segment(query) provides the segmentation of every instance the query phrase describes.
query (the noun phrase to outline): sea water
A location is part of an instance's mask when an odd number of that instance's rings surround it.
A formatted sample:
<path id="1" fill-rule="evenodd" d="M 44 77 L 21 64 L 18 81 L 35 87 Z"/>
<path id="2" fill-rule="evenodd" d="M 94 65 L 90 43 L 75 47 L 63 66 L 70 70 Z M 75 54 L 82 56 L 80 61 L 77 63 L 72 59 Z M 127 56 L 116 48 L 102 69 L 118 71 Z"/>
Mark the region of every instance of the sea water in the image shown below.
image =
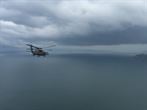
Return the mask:
<path id="1" fill-rule="evenodd" d="M 0 110 L 147 110 L 147 58 L 139 58 L 126 56 L 92 55 L 53 55 L 46 57 L 41 57 L 25 56 L 21 57 L 3 56 L 0 57 Z"/>

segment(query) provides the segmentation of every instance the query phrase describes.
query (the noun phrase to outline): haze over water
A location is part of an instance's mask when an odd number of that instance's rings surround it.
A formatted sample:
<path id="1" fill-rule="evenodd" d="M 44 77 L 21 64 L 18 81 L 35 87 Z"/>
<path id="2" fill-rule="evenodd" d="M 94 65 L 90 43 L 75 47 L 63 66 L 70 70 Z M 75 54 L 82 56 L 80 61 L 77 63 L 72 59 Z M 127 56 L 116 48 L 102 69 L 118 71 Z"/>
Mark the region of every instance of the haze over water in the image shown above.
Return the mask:
<path id="1" fill-rule="evenodd" d="M 147 58 L 141 58 L 122 56 L 84 55 L 79 54 L 81 55 L 52 55 L 46 58 L 42 57 L 38 58 L 38 57 L 27 56 L 23 57 L 9 57 L 1 56 L 0 61 L 1 61 L 0 68 L 0 110 L 147 110 L 147 67 Z"/>
<path id="2" fill-rule="evenodd" d="M 0 110 L 147 110 L 147 0 L 0 0 Z M 25 44 L 30 44 L 34 46 L 35 50 L 40 50 L 36 53 L 41 53 L 41 49 L 52 54 L 46 57 L 34 57 L 30 55 L 30 48 Z"/>

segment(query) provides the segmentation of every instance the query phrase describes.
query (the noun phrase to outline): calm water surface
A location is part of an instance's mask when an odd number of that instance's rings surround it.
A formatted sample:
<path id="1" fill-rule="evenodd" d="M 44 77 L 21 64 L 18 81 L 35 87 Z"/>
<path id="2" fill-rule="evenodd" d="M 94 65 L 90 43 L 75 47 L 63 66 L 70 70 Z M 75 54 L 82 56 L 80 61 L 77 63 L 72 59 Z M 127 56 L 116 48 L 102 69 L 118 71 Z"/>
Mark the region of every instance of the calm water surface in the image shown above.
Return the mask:
<path id="1" fill-rule="evenodd" d="M 39 58 L 30 56 L 24 57 L 0 57 L 0 110 L 147 110 L 147 59 L 129 57 L 111 56 L 84 55 L 63 55 L 61 56 L 52 56 L 44 58 Z"/>

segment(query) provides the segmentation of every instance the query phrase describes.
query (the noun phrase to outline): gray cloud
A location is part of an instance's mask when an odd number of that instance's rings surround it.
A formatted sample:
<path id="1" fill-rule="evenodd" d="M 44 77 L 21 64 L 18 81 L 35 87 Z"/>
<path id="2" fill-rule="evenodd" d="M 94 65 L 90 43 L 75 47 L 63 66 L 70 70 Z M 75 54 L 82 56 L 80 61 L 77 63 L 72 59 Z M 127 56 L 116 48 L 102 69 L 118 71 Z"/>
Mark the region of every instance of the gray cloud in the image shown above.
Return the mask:
<path id="1" fill-rule="evenodd" d="M 61 44 L 74 45 L 93 45 L 108 44 L 143 43 L 147 43 L 147 30 L 146 32 L 147 26 L 147 8 L 145 5 L 145 0 L 112 0 L 106 1 L 108 0 L 69 0 L 71 1 L 63 0 L 18 0 L 1 0 L 0 5 L 0 42 L 4 44 L 11 44 L 10 40 L 11 41 L 15 42 L 31 40 L 54 40 Z"/>

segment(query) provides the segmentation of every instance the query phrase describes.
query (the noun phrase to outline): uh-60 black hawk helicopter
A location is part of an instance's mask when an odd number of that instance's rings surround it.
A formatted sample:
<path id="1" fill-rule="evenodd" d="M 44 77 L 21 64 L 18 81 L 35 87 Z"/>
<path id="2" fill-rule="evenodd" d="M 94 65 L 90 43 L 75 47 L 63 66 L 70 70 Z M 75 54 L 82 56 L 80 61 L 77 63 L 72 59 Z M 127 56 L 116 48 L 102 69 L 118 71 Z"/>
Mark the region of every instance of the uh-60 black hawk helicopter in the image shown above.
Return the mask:
<path id="1" fill-rule="evenodd" d="M 44 48 L 42 48 L 38 47 L 31 44 L 25 44 L 30 47 L 29 49 L 28 47 L 27 52 L 31 52 L 33 56 L 45 56 L 50 54 L 42 49 Z M 48 48 L 56 46 L 55 44 L 53 45 L 48 46 Z"/>

